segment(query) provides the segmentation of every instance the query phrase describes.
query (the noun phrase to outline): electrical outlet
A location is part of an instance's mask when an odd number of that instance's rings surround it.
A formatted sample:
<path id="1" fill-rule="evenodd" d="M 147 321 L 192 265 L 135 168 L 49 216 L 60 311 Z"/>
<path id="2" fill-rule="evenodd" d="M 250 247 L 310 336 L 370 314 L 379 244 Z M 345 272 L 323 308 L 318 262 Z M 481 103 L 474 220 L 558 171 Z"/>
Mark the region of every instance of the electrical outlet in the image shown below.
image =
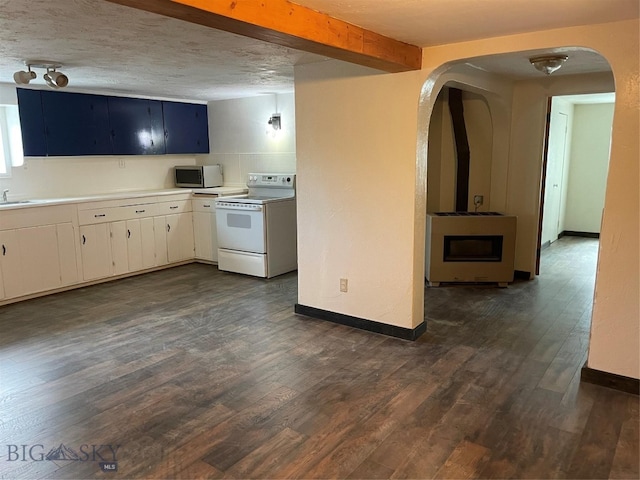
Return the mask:
<path id="1" fill-rule="evenodd" d="M 348 291 L 348 279 L 344 278 L 341 278 L 340 281 L 340 292 L 347 293 Z"/>
<path id="2" fill-rule="evenodd" d="M 484 199 L 483 195 L 474 195 L 474 204 L 475 206 L 479 206 L 483 205 L 483 199 Z"/>

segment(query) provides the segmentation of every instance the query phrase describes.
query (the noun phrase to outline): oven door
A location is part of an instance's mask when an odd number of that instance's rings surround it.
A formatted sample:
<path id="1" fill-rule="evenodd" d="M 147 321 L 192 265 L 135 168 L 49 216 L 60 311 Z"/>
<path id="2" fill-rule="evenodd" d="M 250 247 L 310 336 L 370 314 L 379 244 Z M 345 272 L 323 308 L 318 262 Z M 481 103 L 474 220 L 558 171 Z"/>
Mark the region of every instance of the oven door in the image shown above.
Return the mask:
<path id="1" fill-rule="evenodd" d="M 266 250 L 266 238 L 264 224 L 264 205 L 225 201 L 216 201 L 216 219 L 218 242 L 218 248 L 265 254 Z"/>

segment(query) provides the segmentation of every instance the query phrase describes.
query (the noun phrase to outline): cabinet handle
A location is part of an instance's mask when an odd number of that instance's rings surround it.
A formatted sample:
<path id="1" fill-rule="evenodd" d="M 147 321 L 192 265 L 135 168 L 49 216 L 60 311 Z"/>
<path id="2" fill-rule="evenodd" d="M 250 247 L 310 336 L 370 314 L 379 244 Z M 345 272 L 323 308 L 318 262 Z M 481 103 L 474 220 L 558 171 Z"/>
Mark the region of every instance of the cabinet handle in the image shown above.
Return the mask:
<path id="1" fill-rule="evenodd" d="M 171 206 L 168 208 L 172 209 L 176 209 L 179 207 L 177 206 Z"/>
<path id="2" fill-rule="evenodd" d="M 3 243 L 2 248 L 2 255 L 5 256 L 6 254 L 6 247 Z"/>
<path id="3" fill-rule="evenodd" d="M 167 224 L 167 232 L 170 232 L 170 228 L 171 228 L 169 224 Z"/>
<path id="4" fill-rule="evenodd" d="M 209 208 L 212 206 L 208 204 L 206 204 L 202 206 L 205 208 Z"/>
<path id="5" fill-rule="evenodd" d="M 147 210 L 136 210 L 135 213 L 143 213 Z"/>
<path id="6" fill-rule="evenodd" d="M 131 237 L 131 233 L 129 229 L 127 229 L 127 238 L 130 238 Z"/>
<path id="7" fill-rule="evenodd" d="M 106 214 L 95 214 L 94 216 L 95 218 L 106 217 Z"/>
<path id="8" fill-rule="evenodd" d="M 83 245 L 86 244 L 86 239 L 85 235 L 82 235 L 82 243 Z"/>

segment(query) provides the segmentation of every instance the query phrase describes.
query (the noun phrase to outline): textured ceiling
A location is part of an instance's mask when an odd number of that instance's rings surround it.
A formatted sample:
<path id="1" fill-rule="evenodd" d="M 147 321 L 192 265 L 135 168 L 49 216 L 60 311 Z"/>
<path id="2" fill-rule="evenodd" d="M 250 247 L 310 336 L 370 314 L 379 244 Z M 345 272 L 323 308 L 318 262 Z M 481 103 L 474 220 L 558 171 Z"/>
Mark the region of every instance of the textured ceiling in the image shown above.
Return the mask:
<path id="1" fill-rule="evenodd" d="M 110 3 L 103 0 L 0 0 L 0 82 L 12 82 L 13 72 L 24 67 L 23 59 L 52 60 L 65 65 L 61 69 L 70 79 L 68 90 L 90 90 L 198 100 L 210 100 L 242 97 L 262 94 L 291 92 L 293 88 L 293 68 L 295 64 L 322 60 L 322 57 Z M 39 72 L 32 85 L 44 85 Z"/>
<path id="2" fill-rule="evenodd" d="M 12 83 L 12 73 L 22 68 L 24 59 L 50 60 L 65 64 L 61 70 L 69 75 L 69 91 L 96 91 L 178 99 L 213 100 L 293 91 L 293 65 L 321 61 L 323 57 L 294 50 L 121 6 L 102 0 L 0 0 L 0 82 Z M 600 23 L 638 16 L 638 0 L 300 0 L 296 2 L 388 36 L 422 46 L 535 30 L 590 23 Z M 538 75 L 528 63 L 524 54 L 470 60 L 472 67 L 514 77 Z M 573 53 L 567 65 L 554 75 L 607 70 L 608 66 L 599 56 L 591 52 Z M 44 84 L 40 76 L 31 84 L 40 87 Z"/>
<path id="3" fill-rule="evenodd" d="M 390 37 L 422 47 L 556 28 L 610 22 L 638 17 L 640 2 L 636 0 L 296 0 L 294 2 Z"/>

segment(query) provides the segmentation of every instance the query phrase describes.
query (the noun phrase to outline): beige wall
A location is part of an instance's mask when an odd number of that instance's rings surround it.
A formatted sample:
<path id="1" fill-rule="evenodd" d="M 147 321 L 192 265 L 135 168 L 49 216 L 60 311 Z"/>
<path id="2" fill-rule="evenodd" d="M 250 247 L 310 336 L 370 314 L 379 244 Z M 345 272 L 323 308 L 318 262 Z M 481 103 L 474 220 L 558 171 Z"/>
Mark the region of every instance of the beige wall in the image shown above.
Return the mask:
<path id="1" fill-rule="evenodd" d="M 456 72 L 447 70 L 453 63 L 476 56 L 559 47 L 587 47 L 601 52 L 612 66 L 616 82 L 616 102 L 611 159 L 605 205 L 589 357 L 589 367 L 640 378 L 638 312 L 638 220 L 640 216 L 638 196 L 638 21 L 628 21 L 602 25 L 570 28 L 426 48 L 421 72 L 345 78 L 330 73 L 335 62 L 296 67 L 296 106 L 299 186 L 298 195 L 299 240 L 299 302 L 305 305 L 409 328 L 423 321 L 424 214 L 426 206 L 427 141 L 429 117 L 438 91 Z M 513 97 L 487 98 L 504 106 L 497 113 L 501 128 L 494 126 L 494 166 L 492 170 L 492 208 L 522 216 L 523 232 L 519 231 L 517 268 L 530 271 L 535 263 L 543 133 L 547 95 L 609 91 L 612 78 L 604 76 L 586 80 L 576 92 L 574 79 L 558 76 L 535 82 L 522 82 L 513 86 Z M 349 293 L 339 293 L 339 278 L 349 278 Z M 479 76 L 469 76 L 466 80 L 474 84 Z"/>
<path id="2" fill-rule="evenodd" d="M 196 163 L 195 156 L 171 156 L 128 156 L 124 157 L 106 156 L 78 157 L 27 157 L 23 166 L 12 168 L 12 178 L 0 178 L 0 189 L 10 189 L 8 196 L 10 200 L 76 197 L 104 193 L 112 193 L 143 190 L 153 190 L 169 188 L 175 188 L 172 167 L 176 165 L 192 165 Z"/>
<path id="3" fill-rule="evenodd" d="M 422 81 L 420 72 L 341 78 L 328 78 L 341 63 L 333 61 L 299 66 L 295 69 L 296 88 L 298 200 L 298 300 L 300 304 L 407 328 L 422 322 L 422 311 L 413 311 L 413 296 L 415 286 L 413 252 L 415 218 L 417 101 Z M 349 293 L 340 293 L 340 278 L 348 278 Z M 424 224 L 424 202 L 418 216 Z"/>
<path id="4" fill-rule="evenodd" d="M 448 88 L 444 88 L 437 97 L 431 117 L 429 127 L 428 157 L 427 212 L 455 211 L 456 183 L 456 150 L 448 98 Z M 465 124 L 470 151 L 469 198 L 467 209 L 471 211 L 475 209 L 473 202 L 474 195 L 483 195 L 484 203 L 477 211 L 488 211 L 490 203 L 493 134 L 492 117 L 486 99 L 481 95 L 463 90 L 462 94 Z"/>

